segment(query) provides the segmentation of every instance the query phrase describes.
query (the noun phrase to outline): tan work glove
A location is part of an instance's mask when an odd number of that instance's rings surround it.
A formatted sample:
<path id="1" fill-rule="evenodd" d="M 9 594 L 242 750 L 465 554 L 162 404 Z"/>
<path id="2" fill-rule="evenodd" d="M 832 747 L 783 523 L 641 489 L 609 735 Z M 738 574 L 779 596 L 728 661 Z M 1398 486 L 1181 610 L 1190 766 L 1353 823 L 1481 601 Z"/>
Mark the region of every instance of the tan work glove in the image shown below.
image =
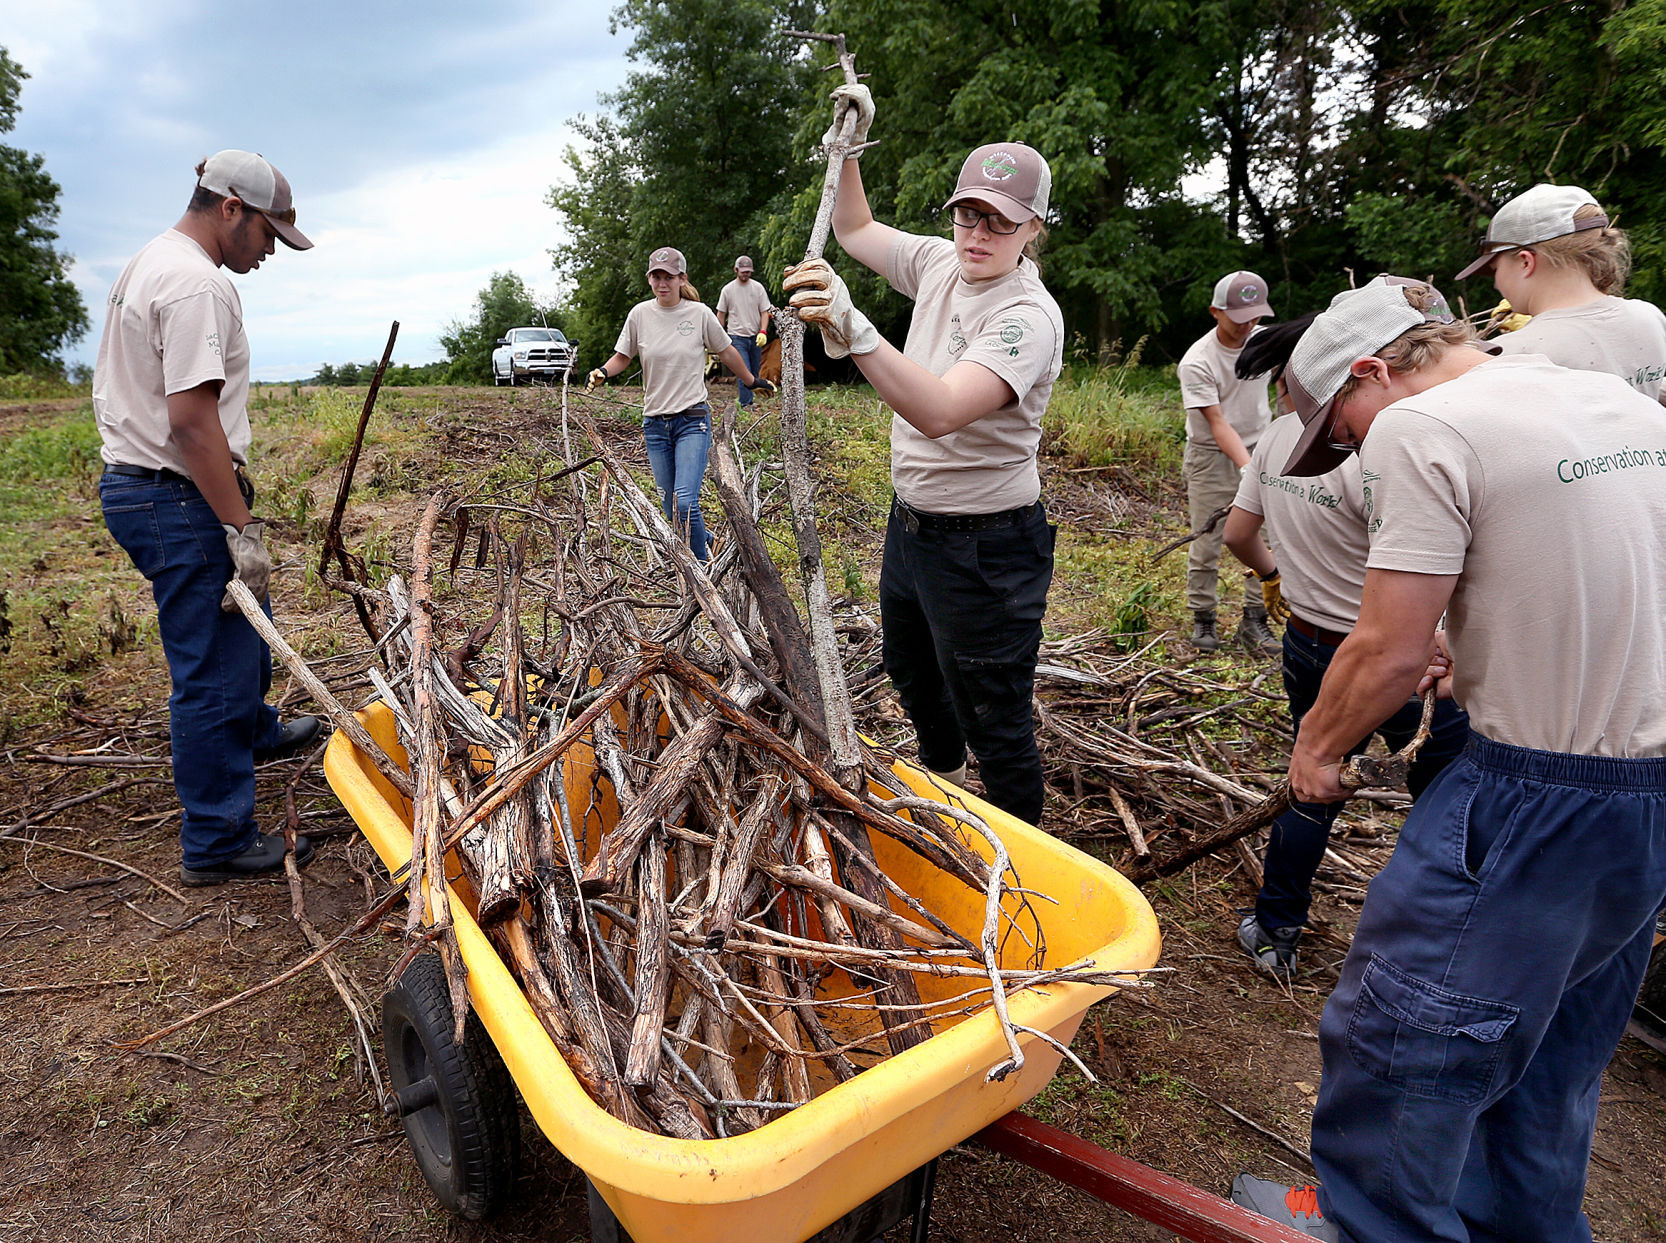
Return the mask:
<path id="1" fill-rule="evenodd" d="M 870 353 L 878 348 L 881 338 L 869 320 L 853 306 L 846 285 L 824 259 L 815 259 L 787 268 L 783 275 L 782 286 L 785 291 L 793 291 L 790 304 L 804 322 L 814 324 L 821 329 L 826 354 L 831 358 Z"/>
<path id="2" fill-rule="evenodd" d="M 588 374 L 585 389 L 587 393 L 594 391 L 598 386 L 605 386 L 608 376 L 603 368 L 598 367 Z"/>
<path id="3" fill-rule="evenodd" d="M 1275 569 L 1270 576 L 1260 580 L 1261 589 L 1267 614 L 1269 618 L 1280 623 L 1287 623 L 1292 613 L 1282 594 L 1280 573 Z"/>
<path id="4" fill-rule="evenodd" d="M 264 521 L 252 520 L 240 531 L 231 524 L 221 524 L 226 538 L 227 547 L 235 567 L 234 577 L 242 582 L 257 600 L 267 597 L 272 567 L 271 558 L 264 544 Z M 228 590 L 221 603 L 221 610 L 232 614 L 240 611 Z"/>
<path id="5" fill-rule="evenodd" d="M 875 112 L 873 100 L 869 88 L 861 84 L 847 84 L 837 87 L 829 96 L 834 102 L 834 121 L 821 137 L 824 150 L 830 148 L 837 141 L 846 110 L 854 107 L 858 118 L 849 143 L 853 147 L 866 143 Z M 860 152 L 854 152 L 845 158 L 860 159 Z"/>
<path id="6" fill-rule="evenodd" d="M 1503 299 L 1490 311 L 1490 320 L 1497 322 L 1497 332 L 1501 333 L 1517 331 L 1526 326 L 1532 317 L 1515 311 L 1507 299 Z"/>
<path id="7" fill-rule="evenodd" d="M 767 333 L 761 331 L 756 334 L 755 341 L 756 346 L 761 349 L 767 344 Z"/>

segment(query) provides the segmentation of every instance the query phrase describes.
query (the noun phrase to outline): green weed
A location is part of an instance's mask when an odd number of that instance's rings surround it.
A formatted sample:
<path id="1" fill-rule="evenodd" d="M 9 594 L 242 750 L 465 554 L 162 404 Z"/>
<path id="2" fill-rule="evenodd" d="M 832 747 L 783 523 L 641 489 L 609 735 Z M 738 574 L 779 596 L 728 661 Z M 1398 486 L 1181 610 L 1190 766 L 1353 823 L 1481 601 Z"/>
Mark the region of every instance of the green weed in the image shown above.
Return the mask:
<path id="1" fill-rule="evenodd" d="M 1140 367 L 1143 338 L 1126 357 L 1110 365 L 1073 364 L 1056 384 L 1043 423 L 1043 434 L 1051 451 L 1072 467 L 1121 465 L 1171 476 L 1179 472 L 1184 441 L 1184 422 L 1171 368 Z"/>

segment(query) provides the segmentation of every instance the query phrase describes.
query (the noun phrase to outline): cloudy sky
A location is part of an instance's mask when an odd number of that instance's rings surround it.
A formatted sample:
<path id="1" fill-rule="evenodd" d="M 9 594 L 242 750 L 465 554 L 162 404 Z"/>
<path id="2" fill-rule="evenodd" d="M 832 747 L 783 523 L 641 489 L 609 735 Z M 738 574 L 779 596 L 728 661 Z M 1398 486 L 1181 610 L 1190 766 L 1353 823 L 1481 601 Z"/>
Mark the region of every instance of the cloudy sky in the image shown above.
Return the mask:
<path id="1" fill-rule="evenodd" d="M 542 298 L 558 292 L 546 250 L 560 238 L 560 218 L 544 202 L 549 186 L 567 175 L 559 155 L 572 140 L 566 120 L 598 109 L 597 95 L 624 82 L 628 36 L 608 33 L 609 0 L 482 0 L 466 5 L 436 0 L 294 0 L 270 5 L 198 0 L 0 0 L 0 42 L 27 73 L 17 128 L 0 142 L 45 156 L 47 171 L 62 187 L 58 231 L 95 329 L 69 353 L 70 361 L 93 361 L 108 288 L 135 250 L 178 219 L 189 197 L 197 161 L 224 146 L 260 151 L 294 186 L 299 226 L 316 244 L 310 252 L 286 250 L 238 281 L 247 317 L 256 380 L 306 377 L 323 363 L 379 359 L 392 320 L 401 322 L 395 361 L 416 364 L 440 358 L 439 331 L 467 314 L 493 271 L 513 270 Z"/>

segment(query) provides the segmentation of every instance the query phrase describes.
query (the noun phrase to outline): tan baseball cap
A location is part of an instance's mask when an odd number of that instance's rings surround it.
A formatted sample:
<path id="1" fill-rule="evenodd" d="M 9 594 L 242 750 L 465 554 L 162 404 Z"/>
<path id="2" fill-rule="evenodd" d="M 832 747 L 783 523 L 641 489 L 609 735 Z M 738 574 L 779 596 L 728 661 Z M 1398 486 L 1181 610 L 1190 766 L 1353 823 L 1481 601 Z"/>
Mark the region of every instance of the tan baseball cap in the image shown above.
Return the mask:
<path id="1" fill-rule="evenodd" d="M 1479 257 L 1459 273 L 1457 279 L 1465 279 L 1481 270 L 1495 255 L 1585 230 L 1609 227 L 1610 221 L 1606 214 L 1598 214 L 1576 221 L 1573 216 L 1583 206 L 1600 206 L 1592 195 L 1580 187 L 1541 183 L 1510 200 L 1493 216 Z"/>
<path id="2" fill-rule="evenodd" d="M 282 241 L 291 248 L 301 250 L 311 248 L 314 244 L 295 227 L 296 216 L 290 185 L 285 177 L 259 154 L 237 149 L 226 149 L 211 155 L 204 163 L 197 184 L 203 188 L 226 197 L 235 197 L 245 205 L 265 215 Z"/>
<path id="3" fill-rule="evenodd" d="M 1342 291 L 1310 325 L 1295 346 L 1283 376 L 1293 406 L 1303 425 L 1303 432 L 1282 473 L 1288 476 L 1314 476 L 1332 471 L 1346 459 L 1348 451 L 1331 447 L 1326 438 L 1332 407 L 1356 360 L 1369 356 L 1410 329 L 1428 322 L 1452 323 L 1452 315 L 1443 297 L 1424 281 L 1383 274 L 1358 289 Z M 1425 287 L 1435 294 L 1429 310 L 1419 310 L 1406 299 L 1407 286 Z"/>
<path id="4" fill-rule="evenodd" d="M 753 260 L 749 256 L 741 255 L 736 260 L 734 264 L 734 269 L 738 272 L 750 272 L 754 270 Z"/>
<path id="5" fill-rule="evenodd" d="M 1212 293 L 1211 307 L 1223 310 L 1234 323 L 1242 323 L 1259 317 L 1272 317 L 1274 313 L 1267 300 L 1268 284 L 1252 271 L 1240 270 L 1226 275 L 1217 282 Z"/>
<path id="6" fill-rule="evenodd" d="M 661 247 L 652 252 L 649 258 L 646 271 L 650 274 L 657 270 L 679 275 L 686 273 L 687 267 L 684 255 L 677 249 L 670 247 Z"/>
<path id="7" fill-rule="evenodd" d="M 1021 143 L 1009 142 L 981 146 L 970 153 L 963 164 L 954 192 L 944 205 L 944 209 L 970 199 L 979 199 L 994 204 L 1003 216 L 1018 223 L 1045 216 L 1050 199 L 1051 173 L 1046 160 L 1033 148 Z"/>

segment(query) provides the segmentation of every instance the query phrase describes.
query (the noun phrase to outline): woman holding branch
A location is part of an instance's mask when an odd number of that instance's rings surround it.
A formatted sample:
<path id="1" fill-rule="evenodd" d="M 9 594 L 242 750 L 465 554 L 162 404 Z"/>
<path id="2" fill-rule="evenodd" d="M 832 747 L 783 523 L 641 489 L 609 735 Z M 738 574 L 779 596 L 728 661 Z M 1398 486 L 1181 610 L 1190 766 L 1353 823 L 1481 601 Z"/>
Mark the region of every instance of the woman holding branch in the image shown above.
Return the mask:
<path id="1" fill-rule="evenodd" d="M 728 334 L 688 280 L 685 256 L 676 248 L 662 247 L 651 254 L 646 275 L 654 296 L 631 308 L 610 358 L 587 376 L 587 392 L 622 373 L 636 355 L 642 359 L 644 398 L 644 432 L 647 455 L 660 492 L 665 516 L 679 530 L 686 530 L 689 547 L 700 561 L 708 559 L 708 538 L 698 500 L 711 445 L 710 413 L 704 376 L 707 350 L 714 354 L 746 385 L 753 388 L 757 381 L 729 339 Z"/>
<path id="2" fill-rule="evenodd" d="M 819 327 L 829 356 L 850 356 L 894 414 L 891 434 L 893 495 L 880 583 L 884 664 L 917 731 L 921 763 L 952 783 L 964 780 L 968 747 L 977 758 L 988 801 L 1028 823 L 1040 822 L 1044 779 L 1035 739 L 1031 703 L 1042 621 L 1052 574 L 1054 533 L 1041 504 L 1037 456 L 1043 413 L 1062 364 L 1063 325 L 1058 306 L 1042 284 L 1034 256 L 1044 235 L 1051 175 L 1043 156 L 1021 142 L 982 146 L 968 155 L 946 209 L 953 222 L 953 239 L 909 234 L 873 219 L 855 154 L 843 164 L 831 229 L 844 250 L 916 302 L 905 347 L 892 347 L 853 305 L 843 281 L 820 258 L 789 269 L 783 283 L 800 318 Z M 858 112 L 851 147 L 863 145 L 875 110 L 867 87 L 851 84 L 835 90 L 835 137 L 848 107 Z"/>

